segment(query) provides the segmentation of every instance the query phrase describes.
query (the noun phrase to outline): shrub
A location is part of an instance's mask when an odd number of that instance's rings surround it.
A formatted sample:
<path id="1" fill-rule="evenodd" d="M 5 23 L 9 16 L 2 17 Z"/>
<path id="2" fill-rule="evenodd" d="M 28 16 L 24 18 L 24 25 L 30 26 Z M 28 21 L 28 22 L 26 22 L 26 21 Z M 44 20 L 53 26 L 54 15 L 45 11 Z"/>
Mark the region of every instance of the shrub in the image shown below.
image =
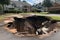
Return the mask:
<path id="1" fill-rule="evenodd" d="M 49 13 L 59 14 L 60 12 L 60 10 L 53 10 L 49 11 Z"/>
<path id="2" fill-rule="evenodd" d="M 18 10 L 5 10 L 4 13 L 22 13 L 22 11 Z"/>

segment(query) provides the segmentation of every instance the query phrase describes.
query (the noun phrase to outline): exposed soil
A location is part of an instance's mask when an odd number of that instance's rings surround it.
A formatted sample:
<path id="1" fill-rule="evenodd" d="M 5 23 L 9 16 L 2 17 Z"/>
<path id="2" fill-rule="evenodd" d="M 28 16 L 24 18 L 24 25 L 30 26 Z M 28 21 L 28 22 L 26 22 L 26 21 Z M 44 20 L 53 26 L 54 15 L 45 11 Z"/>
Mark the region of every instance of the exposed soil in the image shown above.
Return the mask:
<path id="1" fill-rule="evenodd" d="M 16 29 L 9 29 L 8 27 L 4 27 L 4 29 L 5 29 L 9 32 L 17 36 L 22 37 L 37 37 L 41 39 L 48 37 L 54 34 L 55 32 L 53 31 L 57 31 L 56 32 L 60 29 L 57 29 L 57 28 L 52 31 L 49 33 L 40 35 L 30 34 L 21 34 L 16 31 Z"/>
<path id="2" fill-rule="evenodd" d="M 9 29 L 8 27 L 4 27 L 6 30 L 12 33 L 16 33 L 17 32 L 16 29 Z"/>
<path id="3" fill-rule="evenodd" d="M 57 23 L 59 24 L 55 24 L 57 25 L 56 28 L 57 29 L 55 29 L 49 33 L 40 35 L 30 34 L 23 34 L 17 33 L 16 29 L 12 28 L 14 29 L 9 29 L 8 27 L 4 27 L 8 32 L 12 33 L 17 36 L 22 37 L 26 36 L 29 37 L 33 37 L 31 36 L 36 37 L 38 37 L 42 39 L 52 35 L 54 32 L 54 31 L 58 31 L 60 28 L 60 23 Z M 56 25 L 52 25 L 51 27 L 55 26 Z M 59 28 L 59 29 L 58 30 L 58 28 Z"/>

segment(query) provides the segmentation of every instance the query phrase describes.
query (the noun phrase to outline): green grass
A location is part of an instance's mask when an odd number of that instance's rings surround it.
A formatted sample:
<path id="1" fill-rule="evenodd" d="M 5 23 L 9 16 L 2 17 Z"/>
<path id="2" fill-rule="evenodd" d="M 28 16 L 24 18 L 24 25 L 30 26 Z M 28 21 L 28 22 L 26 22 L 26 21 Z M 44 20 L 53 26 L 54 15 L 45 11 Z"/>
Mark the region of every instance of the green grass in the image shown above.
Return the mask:
<path id="1" fill-rule="evenodd" d="M 11 14 L 0 15 L 0 21 L 2 21 L 5 17 L 11 15 L 15 15 L 13 13 L 9 13 Z M 43 16 L 47 14 L 49 12 L 42 12 L 40 13 L 33 13 L 40 16 Z M 60 20 L 60 16 L 49 16 L 54 20 Z M 22 14 L 29 14 L 27 13 L 19 13 Z M 31 12 L 31 14 L 32 14 L 32 13 Z M 44 15 L 44 13 L 45 13 L 45 14 Z"/>
<path id="2" fill-rule="evenodd" d="M 60 16 L 49 16 L 54 20 L 60 20 Z"/>
<path id="3" fill-rule="evenodd" d="M 11 12 L 10 14 L 8 14 L 0 15 L 0 22 L 3 21 L 6 16 L 13 15 Z"/>
<path id="4" fill-rule="evenodd" d="M 0 15 L 0 22 L 3 21 L 4 17 L 3 15 Z"/>
<path id="5" fill-rule="evenodd" d="M 48 12 L 40 12 L 40 14 L 48 14 Z"/>

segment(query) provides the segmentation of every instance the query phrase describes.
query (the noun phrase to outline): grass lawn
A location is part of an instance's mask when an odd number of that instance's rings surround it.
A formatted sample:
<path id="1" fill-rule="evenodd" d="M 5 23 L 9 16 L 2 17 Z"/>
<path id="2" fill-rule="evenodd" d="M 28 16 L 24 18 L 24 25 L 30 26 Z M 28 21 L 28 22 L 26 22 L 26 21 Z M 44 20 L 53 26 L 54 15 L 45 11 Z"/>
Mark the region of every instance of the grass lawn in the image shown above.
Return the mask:
<path id="1" fill-rule="evenodd" d="M 14 14 L 3 14 L 5 15 L 0 15 L 0 22 L 3 21 L 6 16 L 12 15 Z"/>
<path id="2" fill-rule="evenodd" d="M 11 14 L 0 15 L 0 21 L 2 21 L 3 20 L 5 16 L 14 15 L 13 13 L 9 13 Z M 49 12 L 43 12 L 39 13 L 33 13 L 35 14 L 41 16 L 39 15 L 43 16 L 47 14 Z M 49 16 L 53 19 L 56 20 L 60 20 L 60 16 Z M 21 13 L 24 14 L 29 14 L 27 13 Z M 31 14 L 32 14 L 32 13 L 31 12 Z M 45 13 L 45 14 L 44 15 L 44 13 Z"/>
<path id="3" fill-rule="evenodd" d="M 60 20 L 60 16 L 51 16 L 52 19 L 56 20 Z"/>

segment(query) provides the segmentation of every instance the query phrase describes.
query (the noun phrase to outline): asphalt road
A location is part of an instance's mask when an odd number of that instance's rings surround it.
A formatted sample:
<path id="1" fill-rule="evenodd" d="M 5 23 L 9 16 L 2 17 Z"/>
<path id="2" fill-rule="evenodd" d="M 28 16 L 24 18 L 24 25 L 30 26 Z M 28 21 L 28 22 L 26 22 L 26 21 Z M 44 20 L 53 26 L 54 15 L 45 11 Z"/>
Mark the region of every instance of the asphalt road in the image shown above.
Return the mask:
<path id="1" fill-rule="evenodd" d="M 5 25 L 3 24 L 5 23 L 0 23 L 0 40 L 40 40 L 40 39 L 33 37 L 20 37 L 16 36 L 13 34 L 9 32 L 1 26 Z"/>
<path id="2" fill-rule="evenodd" d="M 0 27 L 0 40 L 40 40 L 40 39 L 32 37 L 21 37 L 15 36 L 15 35 L 10 33 L 2 27 Z"/>
<path id="3" fill-rule="evenodd" d="M 50 37 L 49 37 L 42 39 L 37 38 L 33 37 L 21 37 L 15 36 L 15 35 L 10 33 L 2 27 L 0 27 L 0 40 L 60 40 L 60 31 L 54 34 Z"/>
<path id="4" fill-rule="evenodd" d="M 60 31 L 58 32 L 50 37 L 49 37 L 43 40 L 60 40 Z"/>

